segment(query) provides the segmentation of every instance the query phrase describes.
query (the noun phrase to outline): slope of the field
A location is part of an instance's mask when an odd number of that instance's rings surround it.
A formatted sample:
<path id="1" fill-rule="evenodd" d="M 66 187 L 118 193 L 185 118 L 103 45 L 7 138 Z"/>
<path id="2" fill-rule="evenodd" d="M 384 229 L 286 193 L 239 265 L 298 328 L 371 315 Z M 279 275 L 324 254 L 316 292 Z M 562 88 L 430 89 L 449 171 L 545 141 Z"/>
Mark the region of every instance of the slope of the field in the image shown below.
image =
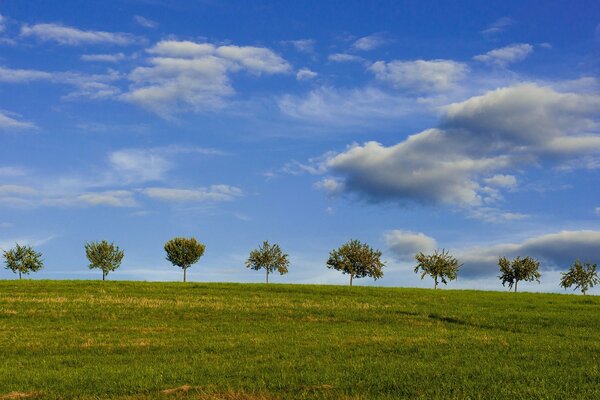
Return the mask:
<path id="1" fill-rule="evenodd" d="M 294 285 L 190 284 L 125 282 L 46 281 L 0 281 L 0 399 L 16 398 L 147 399 L 251 399 L 342 398 L 353 399 L 440 398 L 587 398 L 600 399 L 600 297 L 567 295 L 412 289 Z"/>

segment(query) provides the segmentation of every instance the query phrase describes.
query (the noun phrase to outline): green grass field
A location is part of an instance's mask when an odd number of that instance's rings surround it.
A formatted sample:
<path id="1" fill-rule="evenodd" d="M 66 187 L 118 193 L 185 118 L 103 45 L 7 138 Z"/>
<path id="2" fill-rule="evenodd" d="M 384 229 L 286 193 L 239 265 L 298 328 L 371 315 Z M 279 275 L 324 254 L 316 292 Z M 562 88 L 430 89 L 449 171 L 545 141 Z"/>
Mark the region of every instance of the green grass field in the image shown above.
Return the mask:
<path id="1" fill-rule="evenodd" d="M 18 398 L 67 399 L 293 399 L 502 398 L 511 399 L 558 398 L 600 399 L 600 297 L 567 295 L 386 288 L 291 285 L 201 284 L 118 282 L 52 281 L 0 281 L 0 399 Z"/>

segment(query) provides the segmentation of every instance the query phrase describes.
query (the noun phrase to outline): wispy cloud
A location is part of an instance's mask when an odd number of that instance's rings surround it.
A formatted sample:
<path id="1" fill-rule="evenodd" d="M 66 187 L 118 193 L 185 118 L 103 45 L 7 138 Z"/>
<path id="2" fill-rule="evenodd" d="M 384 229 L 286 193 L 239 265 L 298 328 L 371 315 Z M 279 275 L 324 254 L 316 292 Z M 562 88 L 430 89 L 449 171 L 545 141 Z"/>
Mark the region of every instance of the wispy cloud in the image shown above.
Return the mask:
<path id="1" fill-rule="evenodd" d="M 81 61 L 96 62 L 104 62 L 115 63 L 120 61 L 126 58 L 125 54 L 121 53 L 116 53 L 114 54 L 86 54 L 81 56 Z"/>
<path id="2" fill-rule="evenodd" d="M 32 129 L 36 129 L 37 127 L 33 122 L 25 121 L 19 119 L 20 115 L 15 113 L 6 111 L 4 110 L 0 110 L 0 131 L 16 131 Z"/>
<path id="3" fill-rule="evenodd" d="M 357 51 L 368 51 L 373 50 L 380 47 L 386 43 L 386 39 L 380 34 L 373 34 L 368 36 L 362 37 L 358 39 L 353 43 L 352 48 Z"/>
<path id="4" fill-rule="evenodd" d="M 44 42 L 54 42 L 60 45 L 75 46 L 87 44 L 108 44 L 122 46 L 126 46 L 144 41 L 142 39 L 130 34 L 125 33 L 85 30 L 54 23 L 42 23 L 33 25 L 22 25 L 20 33 L 21 37 L 32 37 Z"/>
<path id="5" fill-rule="evenodd" d="M 505 67 L 511 64 L 524 60 L 527 56 L 533 52 L 534 48 L 531 44 L 513 44 L 501 48 L 495 49 L 481 55 L 474 56 L 473 59 L 487 64 L 501 67 Z"/>
<path id="6" fill-rule="evenodd" d="M 157 22 L 144 17 L 139 15 L 135 15 L 133 18 L 134 22 L 143 27 L 146 28 L 152 29 L 157 27 L 158 23 Z"/>
<path id="7" fill-rule="evenodd" d="M 412 90 L 420 92 L 439 91 L 445 91 L 454 88 L 457 82 L 464 78 L 469 70 L 466 64 L 461 63 L 450 60 L 424 60 L 406 61 L 396 60 L 391 62 L 377 61 L 367 69 L 374 74 L 378 80 L 391 83 L 395 87 L 399 89 Z"/>
<path id="8" fill-rule="evenodd" d="M 142 193 L 151 198 L 164 201 L 173 202 L 215 202 L 230 201 L 236 198 L 243 196 L 243 192 L 240 188 L 233 186 L 222 184 L 190 189 L 176 188 L 164 188 L 156 187 L 144 189 Z"/>
<path id="9" fill-rule="evenodd" d="M 363 62 L 366 60 L 365 59 L 359 56 L 345 53 L 336 53 L 328 55 L 328 59 L 330 61 L 339 63 L 352 62 Z"/>
<path id="10" fill-rule="evenodd" d="M 501 33 L 516 22 L 515 20 L 509 17 L 501 17 L 480 32 L 485 36 L 492 36 L 497 35 Z"/>
<path id="11" fill-rule="evenodd" d="M 314 53 L 314 49 L 315 41 L 311 39 L 301 39 L 297 40 L 293 40 L 283 41 L 280 43 L 284 45 L 289 45 L 293 47 L 298 51 L 303 53 L 310 54 Z"/>

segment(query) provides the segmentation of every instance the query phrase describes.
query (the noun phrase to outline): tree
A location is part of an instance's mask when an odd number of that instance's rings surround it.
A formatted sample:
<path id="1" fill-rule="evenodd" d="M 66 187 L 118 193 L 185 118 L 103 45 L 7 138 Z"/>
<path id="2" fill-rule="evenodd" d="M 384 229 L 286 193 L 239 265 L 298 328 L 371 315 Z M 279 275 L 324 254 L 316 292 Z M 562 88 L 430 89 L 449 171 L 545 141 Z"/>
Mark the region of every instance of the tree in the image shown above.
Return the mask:
<path id="1" fill-rule="evenodd" d="M 270 245 L 268 241 L 264 241 L 262 245 L 257 249 L 251 251 L 245 264 L 247 268 L 255 270 L 265 269 L 266 273 L 266 283 L 268 286 L 269 280 L 269 274 L 276 271 L 283 275 L 287 273 L 289 264 L 288 255 L 283 253 L 279 245 L 277 244 Z"/>
<path id="2" fill-rule="evenodd" d="M 421 279 L 428 275 L 434 278 L 434 288 L 436 290 L 440 279 L 445 285 L 449 281 L 456 280 L 460 267 L 462 266 L 455 257 L 451 256 L 448 251 L 443 249 L 443 251 L 435 250 L 433 254 L 429 255 L 419 252 L 415 257 L 417 264 L 414 269 L 415 274 L 421 271 Z"/>
<path id="3" fill-rule="evenodd" d="M 7 251 L 3 251 L 3 255 L 5 260 L 5 268 L 12 270 L 13 273 L 19 273 L 19 279 L 22 279 L 22 274 L 28 274 L 31 272 L 36 272 L 43 268 L 42 254 L 35 251 L 32 247 L 25 245 L 22 246 L 17 243 L 15 247 Z"/>
<path id="4" fill-rule="evenodd" d="M 593 265 L 588 262 L 582 264 L 580 260 L 576 260 L 566 273 L 561 273 L 562 276 L 560 286 L 566 289 L 574 285 L 575 285 L 575 290 L 580 288 L 584 296 L 589 289 L 595 285 L 600 283 L 600 279 L 596 270 L 598 265 L 594 264 Z"/>
<path id="5" fill-rule="evenodd" d="M 517 257 L 511 261 L 504 257 L 499 258 L 499 262 L 498 262 L 501 274 L 498 278 L 502 280 L 503 287 L 508 283 L 509 291 L 514 286 L 514 291 L 517 292 L 518 284 L 519 281 L 532 281 L 536 280 L 539 284 L 541 275 L 538 270 L 540 266 L 540 262 L 528 256 L 523 258 Z"/>
<path id="6" fill-rule="evenodd" d="M 167 260 L 171 262 L 175 266 L 182 268 L 184 272 L 183 281 L 185 285 L 186 282 L 186 272 L 189 267 L 199 261 L 205 250 L 205 245 L 199 242 L 194 238 L 189 238 L 177 237 L 168 241 L 164 246 L 164 248 L 167 254 Z"/>
<path id="7" fill-rule="evenodd" d="M 352 286 L 353 278 L 373 277 L 376 281 L 384 275 L 382 270 L 385 265 L 380 259 L 382 253 L 378 250 L 374 250 L 369 246 L 357 240 L 350 240 L 339 248 L 330 252 L 329 258 L 326 264 L 328 268 L 337 270 L 350 275 L 350 286 Z"/>
<path id="8" fill-rule="evenodd" d="M 104 281 L 109 272 L 116 270 L 119 267 L 124 256 L 124 251 L 119 249 L 119 247 L 104 240 L 100 242 L 89 242 L 85 244 L 86 256 L 90 262 L 89 267 L 91 269 L 97 268 L 102 270 L 102 280 Z"/>

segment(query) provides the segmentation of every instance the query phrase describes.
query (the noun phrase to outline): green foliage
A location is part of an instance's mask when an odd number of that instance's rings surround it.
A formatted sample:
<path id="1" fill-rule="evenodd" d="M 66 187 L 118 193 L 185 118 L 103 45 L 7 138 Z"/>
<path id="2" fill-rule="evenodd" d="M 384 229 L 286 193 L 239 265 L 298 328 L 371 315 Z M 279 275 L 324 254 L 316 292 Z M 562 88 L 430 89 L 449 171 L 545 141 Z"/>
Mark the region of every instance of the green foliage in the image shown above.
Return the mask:
<path id="1" fill-rule="evenodd" d="M 531 257 L 528 256 L 523 258 L 517 257 L 511 261 L 504 257 L 499 258 L 499 263 L 500 273 L 499 277 L 504 287 L 507 283 L 510 290 L 514 285 L 514 291 L 517 292 L 518 284 L 519 281 L 532 281 L 536 280 L 539 284 L 541 275 L 538 270 L 540 266 L 540 262 Z"/>
<path id="2" fill-rule="evenodd" d="M 43 268 L 42 254 L 36 251 L 30 246 L 24 245 L 22 246 L 17 243 L 14 248 L 7 251 L 3 251 L 3 255 L 5 260 L 5 268 L 10 270 L 14 273 L 19 273 L 19 279 L 21 279 L 23 274 L 28 274 L 31 272 L 36 272 Z"/>
<path id="3" fill-rule="evenodd" d="M 90 263 L 89 266 L 90 269 L 99 269 L 103 271 L 103 281 L 108 273 L 115 270 L 120 267 L 120 265 L 124 256 L 124 251 L 119 249 L 120 248 L 112 243 L 108 243 L 105 239 L 100 242 L 89 242 L 85 244 L 86 256 Z"/>
<path id="4" fill-rule="evenodd" d="M 596 270 L 598 265 L 594 264 L 587 262 L 583 265 L 580 260 L 576 260 L 567 272 L 561 274 L 562 276 L 560 286 L 566 289 L 574 285 L 575 285 L 575 290 L 580 288 L 582 293 L 585 295 L 589 288 L 593 287 L 595 285 L 600 283 L 600 278 L 599 278 Z"/>
<path id="5" fill-rule="evenodd" d="M 283 275 L 287 273 L 289 264 L 288 255 L 283 253 L 279 245 L 277 244 L 270 245 L 268 241 L 264 241 L 262 245 L 257 249 L 251 251 L 247 260 L 245 263 L 246 267 L 256 270 L 265 269 L 266 273 L 266 282 L 268 286 L 268 275 L 276 271 Z"/>
<path id="6" fill-rule="evenodd" d="M 194 238 L 189 238 L 177 237 L 168 241 L 164 246 L 164 248 L 167 254 L 167 260 L 171 262 L 174 266 L 178 266 L 184 270 L 184 284 L 186 281 L 186 272 L 189 267 L 199 261 L 205 250 L 205 245 L 199 242 Z"/>
<path id="7" fill-rule="evenodd" d="M 352 286 L 352 282 L 354 278 L 372 277 L 376 280 L 383 276 L 383 268 L 386 264 L 380 260 L 382 253 L 378 250 L 372 249 L 368 244 L 364 244 L 357 240 L 350 240 L 339 248 L 330 252 L 329 258 L 326 264 L 328 268 L 337 270 L 350 275 L 350 286 Z"/>
<path id="8" fill-rule="evenodd" d="M 415 274 L 421 271 L 421 279 L 428 275 L 434 279 L 434 288 L 436 290 L 440 279 L 445 285 L 449 281 L 456 280 L 460 267 L 462 266 L 455 257 L 451 256 L 447 250 L 435 250 L 433 254 L 427 256 L 420 251 L 415 257 L 417 264 L 414 269 Z"/>

